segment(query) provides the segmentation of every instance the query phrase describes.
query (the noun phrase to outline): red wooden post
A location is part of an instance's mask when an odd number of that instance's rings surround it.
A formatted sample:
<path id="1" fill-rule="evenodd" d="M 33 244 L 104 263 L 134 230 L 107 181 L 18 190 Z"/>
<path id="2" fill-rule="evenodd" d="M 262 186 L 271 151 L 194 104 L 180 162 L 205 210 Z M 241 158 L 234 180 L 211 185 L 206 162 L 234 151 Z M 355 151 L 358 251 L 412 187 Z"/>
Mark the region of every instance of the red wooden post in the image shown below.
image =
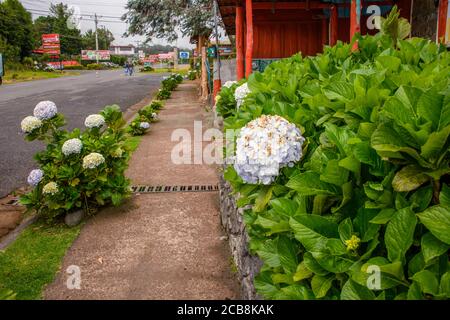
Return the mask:
<path id="1" fill-rule="evenodd" d="M 333 46 L 337 43 L 338 37 L 338 10 L 335 4 L 331 6 L 330 25 L 330 45 Z"/>
<path id="2" fill-rule="evenodd" d="M 252 72 L 253 49 L 253 5 L 252 0 L 246 0 L 246 23 L 247 27 L 246 44 L 246 54 L 245 69 L 246 71 L 245 74 L 247 78 Z"/>
<path id="3" fill-rule="evenodd" d="M 237 81 L 245 77 L 244 60 L 244 22 L 243 7 L 238 6 L 236 9 L 236 62 L 237 66 L 236 71 Z"/>
<path id="4" fill-rule="evenodd" d="M 438 25 L 437 37 L 438 43 L 445 43 L 446 39 L 445 40 L 446 34 L 447 25 L 448 5 L 448 0 L 440 0 L 439 4 Z"/>
<path id="5" fill-rule="evenodd" d="M 350 42 L 356 33 L 360 32 L 360 24 L 361 8 L 361 4 L 360 0 L 351 0 L 350 15 Z M 355 50 L 358 48 L 358 44 L 356 43 L 355 42 L 353 49 Z"/>

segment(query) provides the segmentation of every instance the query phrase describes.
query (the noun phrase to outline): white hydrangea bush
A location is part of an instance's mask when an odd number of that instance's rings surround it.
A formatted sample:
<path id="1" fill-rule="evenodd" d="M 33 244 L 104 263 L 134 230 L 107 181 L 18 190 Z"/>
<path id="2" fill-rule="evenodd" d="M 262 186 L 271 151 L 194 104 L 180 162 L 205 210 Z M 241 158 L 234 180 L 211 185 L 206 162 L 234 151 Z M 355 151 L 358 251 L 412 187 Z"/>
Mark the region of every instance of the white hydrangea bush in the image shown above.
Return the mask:
<path id="1" fill-rule="evenodd" d="M 245 99 L 250 92 L 251 94 L 251 92 L 248 86 L 248 83 L 244 83 L 244 84 L 236 88 L 235 93 L 235 98 L 237 105 L 238 108 L 240 108 L 244 102 Z"/>
<path id="2" fill-rule="evenodd" d="M 94 114 L 88 116 L 85 121 L 85 126 L 90 129 L 97 128 L 99 128 L 105 125 L 105 120 L 103 116 L 98 114 Z"/>
<path id="3" fill-rule="evenodd" d="M 250 122 L 241 129 L 236 145 L 236 155 L 234 159 L 234 167 L 239 176 L 248 184 L 258 184 L 269 185 L 273 183 L 279 174 L 281 168 L 294 166 L 301 158 L 303 154 L 302 149 L 305 140 L 300 131 L 296 126 L 280 116 L 263 115 L 259 118 Z"/>

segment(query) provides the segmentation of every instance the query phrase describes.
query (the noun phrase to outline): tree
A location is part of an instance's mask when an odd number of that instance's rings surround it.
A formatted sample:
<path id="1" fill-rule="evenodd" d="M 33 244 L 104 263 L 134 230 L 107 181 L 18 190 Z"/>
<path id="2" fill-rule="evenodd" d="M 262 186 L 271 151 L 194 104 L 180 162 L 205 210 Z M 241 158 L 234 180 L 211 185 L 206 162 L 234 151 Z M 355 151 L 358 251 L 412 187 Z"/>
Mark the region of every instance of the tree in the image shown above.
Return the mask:
<path id="1" fill-rule="evenodd" d="M 147 40 L 154 38 L 166 39 L 172 42 L 178 38 L 178 30 L 184 36 L 193 38 L 201 36 L 208 37 L 211 33 L 213 25 L 213 13 L 211 0 L 174 0 L 170 1 L 160 0 L 129 0 L 126 7 L 128 11 L 123 18 L 129 25 L 128 34 L 133 35 L 142 35 L 147 37 Z"/>
<path id="2" fill-rule="evenodd" d="M 37 43 L 41 43 L 41 34 L 56 33 L 60 34 L 61 48 L 62 53 L 70 55 L 75 55 L 80 54 L 82 47 L 82 41 L 81 32 L 79 29 L 71 27 L 68 22 L 74 14 L 72 10 L 70 10 L 66 4 L 61 3 L 59 4 L 51 4 L 50 9 L 50 16 L 42 16 L 35 20 L 35 35 Z"/>
<path id="3" fill-rule="evenodd" d="M 0 4 L 0 51 L 4 52 L 7 61 L 15 61 L 17 62 L 30 55 L 34 45 L 33 32 L 33 24 L 31 15 L 18 0 L 6 0 Z"/>
<path id="4" fill-rule="evenodd" d="M 114 36 L 111 31 L 105 28 L 106 27 L 102 27 L 98 29 L 98 34 L 99 50 L 108 50 L 111 44 L 115 39 Z M 95 32 L 92 30 L 88 30 L 83 37 L 83 48 L 86 49 L 92 50 L 96 49 L 96 45 Z"/>

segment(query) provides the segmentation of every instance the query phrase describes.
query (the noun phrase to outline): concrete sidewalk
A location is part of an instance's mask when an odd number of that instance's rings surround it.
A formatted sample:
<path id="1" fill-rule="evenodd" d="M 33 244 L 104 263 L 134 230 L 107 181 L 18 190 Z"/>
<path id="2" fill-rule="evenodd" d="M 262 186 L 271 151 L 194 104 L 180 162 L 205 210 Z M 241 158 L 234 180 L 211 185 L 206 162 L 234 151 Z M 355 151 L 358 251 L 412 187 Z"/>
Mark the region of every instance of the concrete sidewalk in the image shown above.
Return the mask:
<path id="1" fill-rule="evenodd" d="M 239 287 L 235 275 L 231 272 L 232 266 L 228 245 L 220 225 L 218 193 L 207 193 L 138 194 L 120 208 L 108 208 L 89 221 L 65 257 L 62 269 L 54 282 L 45 291 L 45 299 L 239 299 Z M 172 131 L 179 128 L 189 129 L 193 137 L 194 120 L 203 121 L 204 127 L 211 122 L 202 105 L 198 102 L 196 85 L 190 82 L 179 86 L 160 114 L 160 120 L 143 139 L 138 149 L 133 156 L 128 173 L 134 184 L 153 185 L 218 184 L 216 167 L 204 165 L 174 165 L 171 160 L 171 150 L 179 142 L 171 142 Z M 66 284 L 69 275 L 64 271 L 73 264 L 81 268 L 81 290 L 68 290 Z"/>

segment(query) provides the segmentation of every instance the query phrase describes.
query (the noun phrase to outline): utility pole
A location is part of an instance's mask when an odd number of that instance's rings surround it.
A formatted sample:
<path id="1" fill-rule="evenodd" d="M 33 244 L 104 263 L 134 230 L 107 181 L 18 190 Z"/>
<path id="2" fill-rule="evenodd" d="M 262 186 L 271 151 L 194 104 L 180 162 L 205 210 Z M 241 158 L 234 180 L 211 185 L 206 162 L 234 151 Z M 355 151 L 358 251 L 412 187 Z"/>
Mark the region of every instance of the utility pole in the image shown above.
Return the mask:
<path id="1" fill-rule="evenodd" d="M 99 57 L 98 52 L 99 48 L 98 33 L 98 18 L 96 13 L 94 17 L 95 21 L 95 33 L 96 49 L 96 63 L 99 64 Z"/>

